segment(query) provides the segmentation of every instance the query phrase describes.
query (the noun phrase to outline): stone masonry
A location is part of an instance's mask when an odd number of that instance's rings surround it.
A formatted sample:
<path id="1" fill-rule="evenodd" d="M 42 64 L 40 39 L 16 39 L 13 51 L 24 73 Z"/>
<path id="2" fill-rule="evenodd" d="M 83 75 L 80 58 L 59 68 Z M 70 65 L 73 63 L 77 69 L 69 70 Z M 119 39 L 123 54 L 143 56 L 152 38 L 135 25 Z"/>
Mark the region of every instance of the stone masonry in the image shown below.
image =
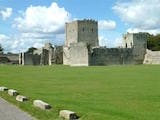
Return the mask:
<path id="1" fill-rule="evenodd" d="M 83 19 L 85 20 L 78 20 L 70 22 L 65 24 L 65 30 L 66 34 L 64 46 L 54 46 L 54 47 L 49 43 L 45 44 L 45 46 L 41 48 L 34 51 L 33 54 L 23 53 L 22 52 L 19 56 L 19 63 L 23 65 L 44 65 L 61 64 L 73 66 L 80 66 L 101 65 L 113 65 L 134 64 L 160 64 L 160 56 L 159 52 L 156 52 L 147 50 L 147 45 L 148 33 L 138 32 L 140 33 L 127 33 L 123 35 L 123 43 L 122 47 L 116 48 L 108 48 L 99 46 L 98 35 L 98 25 L 97 21 L 93 20 L 89 20 Z"/>
<path id="2" fill-rule="evenodd" d="M 89 64 L 89 53 L 88 48 L 90 47 L 94 47 L 99 46 L 98 39 L 98 24 L 96 21 L 92 20 L 78 20 L 70 23 L 66 23 L 66 37 L 65 44 L 63 48 L 63 63 L 64 65 L 79 66 L 88 66 Z"/>
<path id="3" fill-rule="evenodd" d="M 70 23 L 66 23 L 66 39 L 65 44 L 63 48 L 63 65 L 78 66 L 101 65 L 105 65 L 118 64 L 116 65 L 125 64 L 143 64 L 144 59 L 145 57 L 147 45 L 147 41 L 148 33 L 128 33 L 123 36 L 123 47 L 121 48 L 112 48 L 100 47 L 98 43 L 98 25 L 96 21 L 92 20 L 78 20 Z"/>
<path id="4" fill-rule="evenodd" d="M 58 64 L 62 64 L 63 62 L 63 50 L 62 46 L 54 46 L 53 48 L 52 44 L 48 43 L 46 43 L 44 47 L 38 49 L 33 51 L 33 53 L 20 53 L 19 56 L 19 64 L 26 65 L 47 65 Z"/>

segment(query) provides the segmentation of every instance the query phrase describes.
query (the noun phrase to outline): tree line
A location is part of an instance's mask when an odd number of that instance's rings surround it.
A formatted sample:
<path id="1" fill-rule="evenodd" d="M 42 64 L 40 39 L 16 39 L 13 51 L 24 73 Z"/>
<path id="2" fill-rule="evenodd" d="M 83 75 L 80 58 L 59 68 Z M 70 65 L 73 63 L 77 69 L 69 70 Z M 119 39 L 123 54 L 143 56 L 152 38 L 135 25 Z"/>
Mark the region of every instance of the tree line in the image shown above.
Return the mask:
<path id="1" fill-rule="evenodd" d="M 156 51 L 160 51 L 160 34 L 156 34 L 158 35 L 149 35 L 147 43 L 147 47 L 149 50 Z"/>

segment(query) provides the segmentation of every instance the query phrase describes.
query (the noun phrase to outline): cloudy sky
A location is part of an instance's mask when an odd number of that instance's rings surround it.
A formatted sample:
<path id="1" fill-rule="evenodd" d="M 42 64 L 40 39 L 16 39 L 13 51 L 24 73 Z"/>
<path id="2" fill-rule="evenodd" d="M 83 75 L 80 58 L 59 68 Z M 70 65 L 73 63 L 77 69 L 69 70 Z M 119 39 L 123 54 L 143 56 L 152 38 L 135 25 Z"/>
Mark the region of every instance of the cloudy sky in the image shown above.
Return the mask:
<path id="1" fill-rule="evenodd" d="M 99 33 L 99 37 L 100 45 L 110 47 L 119 46 L 121 42 L 123 34 L 127 32 L 148 32 L 154 34 L 160 33 L 160 0 L 0 0 L 0 43 L 6 52 L 18 52 L 27 50 L 30 47 L 42 47 L 45 42 L 51 42 L 52 44 L 61 45 L 64 43 L 65 35 L 64 31 L 64 26 L 65 22 L 80 19 L 94 19 L 98 21 Z"/>

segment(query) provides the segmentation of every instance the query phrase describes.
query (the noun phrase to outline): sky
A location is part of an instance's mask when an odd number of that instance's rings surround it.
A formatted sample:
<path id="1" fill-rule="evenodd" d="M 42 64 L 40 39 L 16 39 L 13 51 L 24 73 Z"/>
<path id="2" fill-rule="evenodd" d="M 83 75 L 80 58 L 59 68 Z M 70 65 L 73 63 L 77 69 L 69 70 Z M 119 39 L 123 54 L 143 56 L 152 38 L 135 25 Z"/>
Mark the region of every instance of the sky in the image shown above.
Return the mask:
<path id="1" fill-rule="evenodd" d="M 16 53 L 26 51 L 29 47 L 33 47 L 40 48 L 46 43 L 50 42 L 54 45 L 63 45 L 65 38 L 65 23 L 70 22 L 74 20 L 93 19 L 98 22 L 99 36 L 99 42 L 100 46 L 114 47 L 121 46 L 122 42 L 122 36 L 127 32 L 133 33 L 142 32 L 148 32 L 151 34 L 156 34 L 160 33 L 160 0 L 0 0 L 0 43 L 3 48 L 5 52 L 11 52 Z"/>

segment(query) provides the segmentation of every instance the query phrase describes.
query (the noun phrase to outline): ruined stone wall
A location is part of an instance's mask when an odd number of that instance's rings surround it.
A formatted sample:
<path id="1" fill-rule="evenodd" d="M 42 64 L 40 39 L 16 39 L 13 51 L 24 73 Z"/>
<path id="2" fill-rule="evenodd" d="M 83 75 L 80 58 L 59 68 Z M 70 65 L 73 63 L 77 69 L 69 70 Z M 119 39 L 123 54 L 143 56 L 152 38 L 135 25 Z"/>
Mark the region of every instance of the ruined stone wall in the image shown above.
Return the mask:
<path id="1" fill-rule="evenodd" d="M 40 61 L 40 65 L 49 65 L 49 51 L 45 49 L 43 49 L 41 55 Z"/>
<path id="2" fill-rule="evenodd" d="M 37 54 L 25 53 L 20 53 L 19 56 L 19 64 L 24 65 L 40 65 L 40 60 L 41 56 Z"/>
<path id="3" fill-rule="evenodd" d="M 22 53 L 22 65 L 33 65 L 33 55 L 32 54 Z"/>
<path id="4" fill-rule="evenodd" d="M 92 65 L 115 65 L 130 64 L 135 64 L 134 60 L 133 62 L 133 58 L 132 54 L 133 50 L 132 49 L 116 48 L 108 48 L 101 47 L 97 48 L 93 48 L 91 52 L 90 53 L 90 57 L 89 64 Z"/>
<path id="5" fill-rule="evenodd" d="M 86 45 L 88 44 L 82 43 L 76 43 L 71 45 L 69 49 L 68 47 L 63 49 L 64 51 L 66 50 L 65 56 L 66 58 L 64 62 L 68 64 L 66 65 L 77 66 L 81 66 L 98 65 L 115 65 L 132 64 L 143 64 L 144 56 L 145 56 L 145 52 L 143 48 L 140 49 L 140 51 L 137 51 L 137 49 L 133 48 L 114 48 L 96 47 L 92 48 L 94 47 L 88 48 L 90 47 Z M 135 50 L 136 51 L 138 52 L 136 54 Z M 66 54 L 67 53 L 67 57 Z"/>
<path id="6" fill-rule="evenodd" d="M 145 58 L 143 63 L 146 64 L 160 64 L 160 51 L 152 51 L 147 49 L 146 51 Z"/>
<path id="7" fill-rule="evenodd" d="M 32 59 L 33 61 L 33 65 L 40 65 L 40 60 L 41 56 L 37 54 L 34 54 Z"/>
<path id="8" fill-rule="evenodd" d="M 23 53 L 19 54 L 19 64 L 26 65 L 47 65 L 58 64 L 62 64 L 63 62 L 63 48 L 62 46 L 58 46 L 52 47 L 53 46 L 49 43 L 46 43 L 45 46 L 39 49 L 34 50 L 33 53 Z"/>
<path id="9" fill-rule="evenodd" d="M 55 51 L 54 57 L 55 59 L 55 63 L 53 64 L 63 64 L 63 46 L 55 46 L 54 50 L 55 48 L 54 52 Z"/>
<path id="10" fill-rule="evenodd" d="M 72 66 L 88 66 L 89 65 L 88 62 L 89 64 L 88 48 L 86 43 L 80 43 L 82 42 L 79 43 L 71 44 L 70 51 L 70 63 L 68 63 Z"/>
<path id="11" fill-rule="evenodd" d="M 54 48 L 49 50 L 49 62 L 52 62 L 49 64 L 63 64 L 63 46 L 55 46 Z"/>

